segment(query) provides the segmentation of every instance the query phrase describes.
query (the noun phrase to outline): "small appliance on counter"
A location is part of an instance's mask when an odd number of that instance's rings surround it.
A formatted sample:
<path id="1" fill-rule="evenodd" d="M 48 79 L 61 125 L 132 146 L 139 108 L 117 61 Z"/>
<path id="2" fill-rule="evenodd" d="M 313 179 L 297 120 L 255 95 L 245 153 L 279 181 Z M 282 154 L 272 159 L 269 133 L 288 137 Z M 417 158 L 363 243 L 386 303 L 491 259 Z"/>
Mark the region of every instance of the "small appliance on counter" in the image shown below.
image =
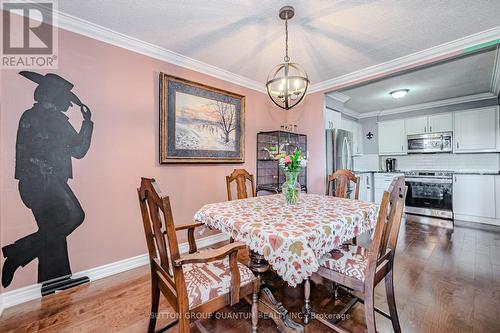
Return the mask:
<path id="1" fill-rule="evenodd" d="M 396 159 L 394 158 L 389 158 L 385 160 L 386 167 L 386 171 L 389 172 L 395 172 L 396 170 Z"/>

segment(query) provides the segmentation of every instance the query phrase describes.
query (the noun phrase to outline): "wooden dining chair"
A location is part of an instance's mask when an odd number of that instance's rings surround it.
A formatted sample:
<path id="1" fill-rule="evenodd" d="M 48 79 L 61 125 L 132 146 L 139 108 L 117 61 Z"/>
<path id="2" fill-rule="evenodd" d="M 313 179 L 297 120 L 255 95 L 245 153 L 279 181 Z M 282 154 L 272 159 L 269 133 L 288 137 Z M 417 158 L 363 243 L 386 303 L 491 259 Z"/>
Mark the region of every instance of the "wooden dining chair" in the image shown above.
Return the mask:
<path id="1" fill-rule="evenodd" d="M 328 176 L 327 181 L 326 195 L 333 196 L 341 198 L 349 198 L 348 193 L 348 188 L 351 181 L 355 184 L 355 192 L 354 199 L 359 201 L 359 194 L 360 178 L 355 176 L 350 170 L 346 169 L 339 169 L 332 174 Z M 357 244 L 357 236 L 348 242 L 352 244 Z"/>
<path id="2" fill-rule="evenodd" d="M 251 188 L 251 194 L 250 196 L 254 197 L 256 196 L 254 176 L 246 171 L 245 169 L 234 169 L 232 173 L 228 176 L 226 176 L 227 194 L 229 202 L 232 200 L 232 196 L 231 185 L 232 182 L 236 182 L 237 199 L 245 199 L 249 197 L 247 189 L 248 183 L 249 181 Z"/>
<path id="3" fill-rule="evenodd" d="M 395 177 L 392 181 L 388 189 L 388 190 L 390 194 L 390 198 L 389 200 L 391 205 L 395 202 L 397 198 L 406 198 L 406 195 L 408 188 L 405 184 L 405 177 L 403 176 L 398 176 L 400 177 Z"/>
<path id="4" fill-rule="evenodd" d="M 341 198 L 348 198 L 348 191 L 349 183 L 351 182 L 355 183 L 355 194 L 354 199 L 357 200 L 359 199 L 359 191 L 360 179 L 353 174 L 351 170 L 345 169 L 339 169 L 332 174 L 328 176 L 327 181 L 326 195 L 330 195 Z"/>
<path id="5" fill-rule="evenodd" d="M 194 228 L 204 225 L 200 223 L 181 225 L 174 225 L 169 197 L 162 194 L 154 179 L 142 178 L 138 193 L 151 268 L 152 302 L 148 333 L 154 332 L 158 315 L 160 292 L 164 295 L 177 315 L 177 319 L 171 322 L 159 331 L 164 331 L 178 323 L 178 332 L 183 333 L 189 332 L 191 320 L 199 327 L 200 323 L 195 320 L 219 310 L 228 305 L 233 305 L 239 302 L 241 298 L 251 295 L 252 329 L 253 333 L 257 332 L 258 314 L 257 306 L 259 289 L 259 282 L 250 269 L 237 261 L 238 250 L 245 249 L 245 244 L 238 242 L 229 244 L 213 250 L 198 252 L 194 236 Z M 176 232 L 181 230 L 188 230 L 189 254 L 181 256 L 177 241 Z M 202 327 L 201 331 L 207 331 Z"/>
<path id="6" fill-rule="evenodd" d="M 390 188 L 391 192 L 385 191 L 381 202 L 373 239 L 370 247 L 366 248 L 356 245 L 344 245 L 340 248 L 332 251 L 323 257 L 320 262 L 320 268 L 315 274 L 330 281 L 340 284 L 363 295 L 363 298 L 352 295 L 352 299 L 340 313 L 340 318 L 344 315 L 359 301 L 364 303 L 367 333 L 376 333 L 375 311 L 390 319 L 395 333 L 401 332 L 396 306 L 394 288 L 393 275 L 394 259 L 400 226 L 403 214 L 406 189 L 403 176 L 393 181 Z M 374 289 L 381 280 L 385 280 L 386 294 L 390 315 L 374 306 Z M 330 321 L 321 316 L 314 316 L 321 322 L 335 331 L 345 333 L 345 329 L 337 325 L 338 321 Z"/>

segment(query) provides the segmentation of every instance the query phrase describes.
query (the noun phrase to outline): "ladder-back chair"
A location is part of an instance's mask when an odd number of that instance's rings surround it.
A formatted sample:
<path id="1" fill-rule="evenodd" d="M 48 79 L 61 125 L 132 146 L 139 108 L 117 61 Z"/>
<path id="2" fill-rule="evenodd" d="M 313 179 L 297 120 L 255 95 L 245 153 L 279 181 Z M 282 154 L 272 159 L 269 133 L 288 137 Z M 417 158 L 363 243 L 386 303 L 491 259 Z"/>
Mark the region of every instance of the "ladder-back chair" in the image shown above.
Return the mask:
<path id="1" fill-rule="evenodd" d="M 239 302 L 241 298 L 251 295 L 252 321 L 252 332 L 257 332 L 258 312 L 257 306 L 259 289 L 259 281 L 247 267 L 237 261 L 238 250 L 245 249 L 245 245 L 239 242 L 226 245 L 219 248 L 198 253 L 194 236 L 194 229 L 203 224 L 199 223 L 183 225 L 174 225 L 169 197 L 162 194 L 154 179 L 142 178 L 138 194 L 150 261 L 152 286 L 152 304 L 148 332 L 153 333 L 155 329 L 159 303 L 160 292 L 164 295 L 176 313 L 178 318 L 159 331 L 164 331 L 178 323 L 178 332 L 183 333 L 188 333 L 190 329 L 190 322 L 219 310 L 228 305 L 233 305 Z M 181 256 L 177 240 L 176 232 L 181 230 L 188 230 L 189 254 Z"/>
<path id="2" fill-rule="evenodd" d="M 362 294 L 363 298 L 352 295 L 354 297 L 339 314 L 344 315 L 359 301 L 364 303 L 367 333 L 376 333 L 375 311 L 390 319 L 395 333 L 401 332 L 396 306 L 394 288 L 393 275 L 394 257 L 396 249 L 398 236 L 403 215 L 406 192 L 404 177 L 399 177 L 393 181 L 390 188 L 391 192 L 385 191 L 380 206 L 373 239 L 370 247 L 366 248 L 356 245 L 343 245 L 342 248 L 333 250 L 322 258 L 320 268 L 316 274 L 330 281 L 344 286 Z M 374 289 L 381 280 L 385 280 L 386 293 L 390 315 L 374 306 Z M 338 332 L 348 332 L 343 328 L 337 325 L 338 320 L 330 321 L 320 316 L 315 316 L 319 321 Z"/>
<path id="3" fill-rule="evenodd" d="M 328 176 L 327 181 L 326 195 L 334 196 L 341 198 L 349 198 L 348 194 L 348 190 L 350 182 L 353 182 L 355 185 L 355 190 L 354 199 L 359 201 L 359 194 L 360 178 L 355 176 L 350 170 L 346 169 L 339 169 L 332 174 Z M 357 244 L 357 237 L 355 237 L 348 243 Z"/>

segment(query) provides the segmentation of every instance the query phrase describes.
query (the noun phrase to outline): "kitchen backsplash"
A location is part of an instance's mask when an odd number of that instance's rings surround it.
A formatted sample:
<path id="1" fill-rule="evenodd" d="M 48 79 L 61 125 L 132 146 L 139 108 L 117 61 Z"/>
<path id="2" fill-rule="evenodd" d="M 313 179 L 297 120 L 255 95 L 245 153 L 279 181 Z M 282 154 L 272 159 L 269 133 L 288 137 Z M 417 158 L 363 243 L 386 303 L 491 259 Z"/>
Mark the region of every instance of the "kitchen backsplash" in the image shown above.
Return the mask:
<path id="1" fill-rule="evenodd" d="M 396 167 L 397 169 L 402 171 L 413 170 L 446 170 L 459 172 L 476 171 L 498 172 L 500 169 L 500 154 L 496 153 L 492 153 L 488 154 L 420 154 L 400 156 L 380 156 L 380 167 L 382 171 L 385 167 L 385 160 L 388 158 L 397 158 Z"/>
<path id="2" fill-rule="evenodd" d="M 358 171 L 375 171 L 379 170 L 379 158 L 378 154 L 363 154 L 365 155 L 358 156 L 354 156 L 353 159 L 354 164 L 353 166 L 353 170 Z"/>

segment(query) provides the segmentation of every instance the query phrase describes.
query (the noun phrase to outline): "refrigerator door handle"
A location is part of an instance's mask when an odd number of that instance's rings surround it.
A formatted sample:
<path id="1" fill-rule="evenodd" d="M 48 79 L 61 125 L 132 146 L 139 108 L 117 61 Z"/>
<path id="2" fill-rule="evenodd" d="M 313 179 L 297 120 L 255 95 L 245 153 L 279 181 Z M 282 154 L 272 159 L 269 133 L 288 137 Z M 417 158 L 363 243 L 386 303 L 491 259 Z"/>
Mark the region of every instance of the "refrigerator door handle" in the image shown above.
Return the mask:
<path id="1" fill-rule="evenodd" d="M 342 148 L 342 168 L 345 169 L 347 168 L 347 164 L 348 162 L 347 157 L 348 153 L 347 149 L 348 149 L 346 142 L 347 144 L 347 139 L 345 136 L 343 141 Z"/>
<path id="2" fill-rule="evenodd" d="M 348 139 L 347 138 L 345 139 L 347 150 L 347 169 L 352 170 L 352 154 Z"/>
<path id="3" fill-rule="evenodd" d="M 352 170 L 352 155 L 351 146 L 347 145 L 348 159 L 349 165 L 348 169 L 351 170 Z"/>

